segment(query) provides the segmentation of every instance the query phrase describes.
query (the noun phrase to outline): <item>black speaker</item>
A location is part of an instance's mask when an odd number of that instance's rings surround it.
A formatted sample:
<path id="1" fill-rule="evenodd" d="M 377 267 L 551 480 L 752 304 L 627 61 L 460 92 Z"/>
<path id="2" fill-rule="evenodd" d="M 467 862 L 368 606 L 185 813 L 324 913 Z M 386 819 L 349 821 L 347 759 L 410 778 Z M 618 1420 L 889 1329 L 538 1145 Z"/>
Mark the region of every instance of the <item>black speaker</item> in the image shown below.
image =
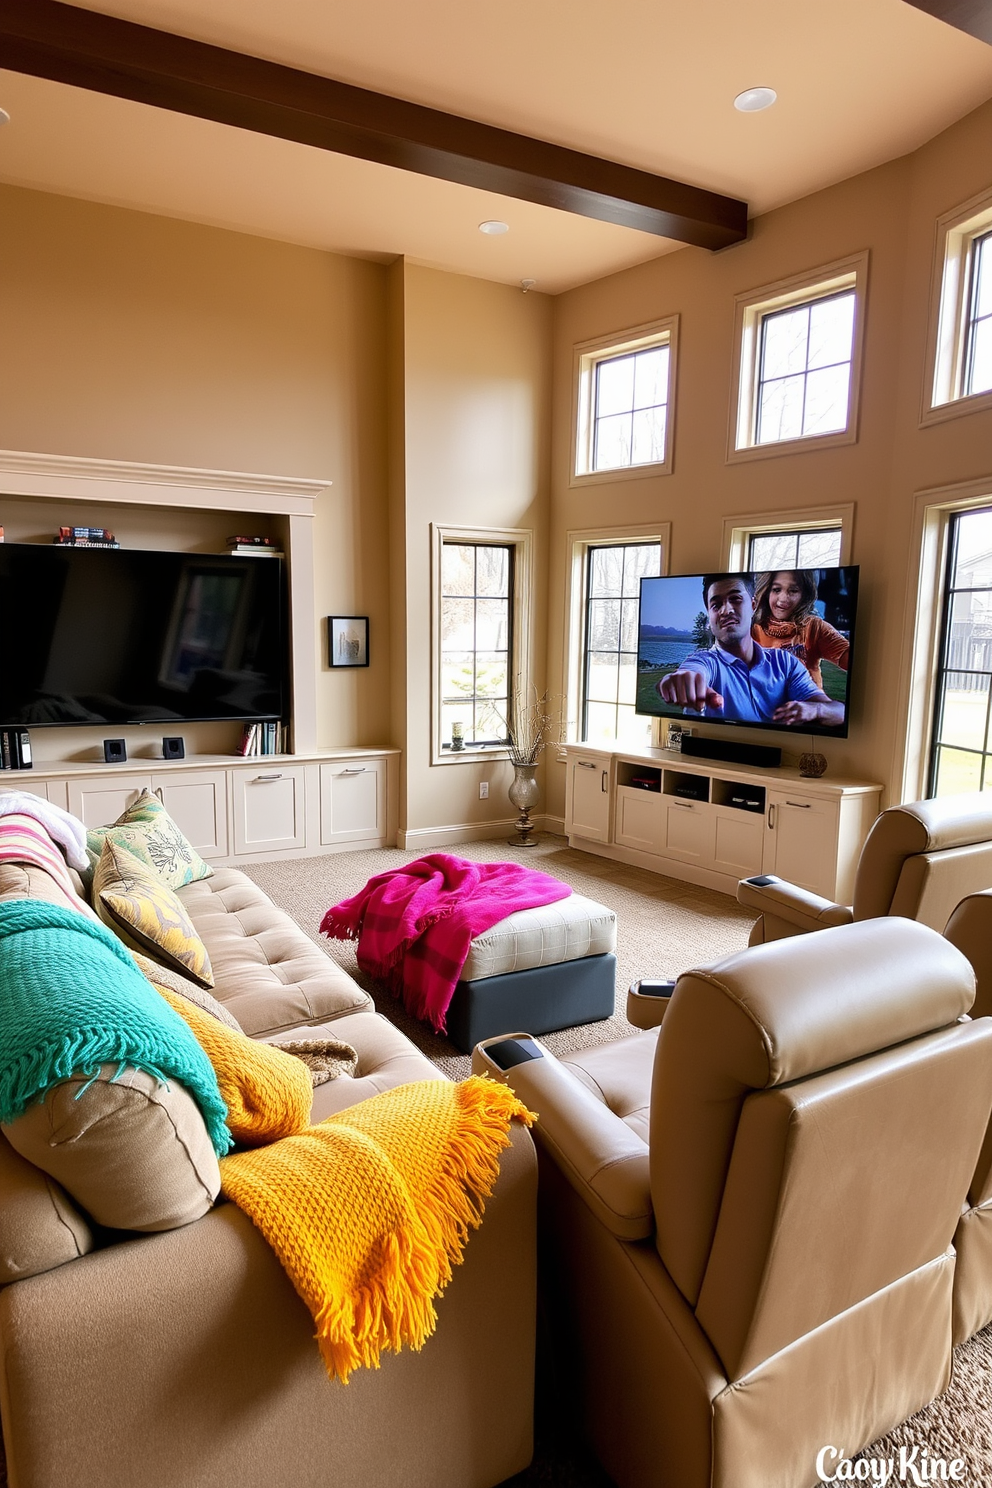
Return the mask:
<path id="1" fill-rule="evenodd" d="M 772 768 L 780 765 L 782 753 L 780 748 L 742 743 L 727 740 L 682 735 L 681 755 L 718 760 L 738 764 Z"/>
<path id="2" fill-rule="evenodd" d="M 170 760 L 183 759 L 185 755 L 184 742 L 182 737 L 164 737 L 162 742 L 163 754 L 163 759 Z"/>
<path id="3" fill-rule="evenodd" d="M 104 739 L 104 757 L 106 763 L 118 763 L 127 761 L 126 743 L 124 739 Z"/>

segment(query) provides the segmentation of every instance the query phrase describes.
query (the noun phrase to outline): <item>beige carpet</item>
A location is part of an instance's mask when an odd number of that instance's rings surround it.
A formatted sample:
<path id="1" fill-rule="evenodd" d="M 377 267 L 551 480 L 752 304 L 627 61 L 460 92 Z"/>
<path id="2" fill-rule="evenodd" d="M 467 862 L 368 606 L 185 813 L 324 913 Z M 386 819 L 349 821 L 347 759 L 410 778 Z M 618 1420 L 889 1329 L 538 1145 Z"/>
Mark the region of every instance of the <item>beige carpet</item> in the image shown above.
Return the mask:
<path id="1" fill-rule="evenodd" d="M 523 855 L 500 841 L 460 845 L 451 851 L 475 861 L 519 859 L 568 883 L 576 891 L 613 907 L 618 915 L 617 1013 L 609 1020 L 543 1036 L 557 1053 L 621 1037 L 631 1030 L 622 1013 L 625 989 L 638 976 L 673 976 L 690 967 L 716 960 L 745 947 L 751 919 L 729 897 L 570 849 L 564 839 L 545 834 L 536 850 Z M 399 1025 L 448 1075 L 458 1078 L 468 1071 L 469 1061 L 450 1044 L 407 1016 L 401 1007 L 358 972 L 352 943 L 327 943 L 316 930 L 325 908 L 357 891 L 370 876 L 422 854 L 384 849 L 250 866 L 245 872 L 369 990 L 381 1011 Z M 899 1448 L 926 1447 L 931 1458 L 966 1459 L 966 1488 L 992 1488 L 992 1329 L 987 1330 L 956 1351 L 954 1378 L 945 1396 L 860 1454 L 868 1459 L 899 1459 Z M 540 1441 L 533 1466 L 513 1481 L 520 1488 L 603 1488 L 604 1477 L 596 1464 L 558 1429 L 545 1447 Z"/>
<path id="2" fill-rule="evenodd" d="M 752 919 L 728 896 L 569 848 L 564 838 L 543 834 L 536 849 L 520 852 L 500 841 L 458 845 L 450 851 L 472 861 L 517 860 L 568 883 L 574 891 L 605 904 L 618 913 L 617 1011 L 612 1019 L 541 1036 L 555 1054 L 619 1038 L 633 1031 L 623 1015 L 627 986 L 638 977 L 674 977 L 687 968 L 723 958 L 745 946 Z M 458 1079 L 469 1072 L 470 1062 L 451 1043 L 408 1016 L 399 1004 L 358 970 L 353 942 L 329 942 L 316 930 L 327 908 L 358 891 L 371 876 L 419 857 L 424 853 L 385 849 L 245 866 L 245 872 L 370 992 L 380 1011 L 396 1023 L 448 1075 Z"/>

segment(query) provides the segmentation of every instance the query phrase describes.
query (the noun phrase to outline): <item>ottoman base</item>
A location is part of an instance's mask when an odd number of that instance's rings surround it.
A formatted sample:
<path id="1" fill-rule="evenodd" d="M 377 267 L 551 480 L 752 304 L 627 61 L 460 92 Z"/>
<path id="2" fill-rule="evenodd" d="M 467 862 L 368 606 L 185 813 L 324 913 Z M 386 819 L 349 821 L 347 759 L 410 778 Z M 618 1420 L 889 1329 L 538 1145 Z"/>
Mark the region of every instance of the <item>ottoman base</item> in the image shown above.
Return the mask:
<path id="1" fill-rule="evenodd" d="M 470 1052 L 478 1042 L 515 1028 L 535 1035 L 613 1016 L 616 958 L 611 952 L 458 983 L 447 1014 L 447 1036 L 464 1052 Z"/>

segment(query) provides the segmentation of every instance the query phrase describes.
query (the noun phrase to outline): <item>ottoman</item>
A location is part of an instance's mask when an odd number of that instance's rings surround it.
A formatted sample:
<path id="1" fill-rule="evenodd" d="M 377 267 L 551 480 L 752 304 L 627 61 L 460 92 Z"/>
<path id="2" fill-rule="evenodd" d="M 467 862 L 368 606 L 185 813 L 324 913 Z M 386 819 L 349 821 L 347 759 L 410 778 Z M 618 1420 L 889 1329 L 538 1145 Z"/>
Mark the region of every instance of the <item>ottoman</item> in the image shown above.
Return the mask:
<path id="1" fill-rule="evenodd" d="M 556 903 L 514 913 L 474 939 L 447 1014 L 447 1035 L 463 1052 L 470 1052 L 478 1042 L 513 1029 L 536 1034 L 606 1018 L 614 1012 L 616 913 L 597 902 L 576 894 Z"/>

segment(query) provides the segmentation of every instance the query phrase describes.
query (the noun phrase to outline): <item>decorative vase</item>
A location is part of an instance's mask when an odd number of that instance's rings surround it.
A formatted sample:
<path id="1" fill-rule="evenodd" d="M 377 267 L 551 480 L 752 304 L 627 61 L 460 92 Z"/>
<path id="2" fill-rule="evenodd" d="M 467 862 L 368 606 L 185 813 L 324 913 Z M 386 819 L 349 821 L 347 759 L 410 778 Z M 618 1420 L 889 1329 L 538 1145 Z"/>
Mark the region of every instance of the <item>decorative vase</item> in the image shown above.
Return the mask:
<path id="1" fill-rule="evenodd" d="M 823 775 L 827 768 L 827 759 L 822 753 L 810 751 L 801 754 L 799 762 L 799 774 L 804 777 L 817 778 Z"/>
<path id="2" fill-rule="evenodd" d="M 510 845 L 525 848 L 535 847 L 537 843 L 531 836 L 535 826 L 530 819 L 530 808 L 536 804 L 540 794 L 540 789 L 536 779 L 537 763 L 527 764 L 514 763 L 514 778 L 508 789 L 508 795 L 512 804 L 521 811 L 516 823 L 517 836 L 509 841 Z"/>

